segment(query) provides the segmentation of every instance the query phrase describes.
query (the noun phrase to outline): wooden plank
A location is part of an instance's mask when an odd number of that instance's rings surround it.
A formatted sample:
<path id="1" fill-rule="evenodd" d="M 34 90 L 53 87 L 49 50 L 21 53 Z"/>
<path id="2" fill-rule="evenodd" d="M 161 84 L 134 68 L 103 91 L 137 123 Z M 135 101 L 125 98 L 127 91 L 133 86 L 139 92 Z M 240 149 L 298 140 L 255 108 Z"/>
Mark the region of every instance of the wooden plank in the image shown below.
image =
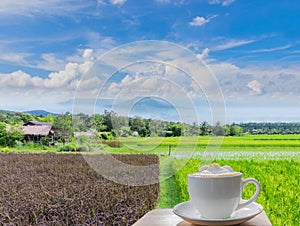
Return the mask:
<path id="1" fill-rule="evenodd" d="M 172 209 L 156 209 L 149 212 L 145 215 L 132 226 L 191 226 L 194 225 L 184 221 L 184 220 L 173 213 Z M 240 226 L 272 226 L 272 225 L 267 216 L 264 210 L 263 212 L 258 215 L 250 220 L 241 224 L 238 225 Z"/>

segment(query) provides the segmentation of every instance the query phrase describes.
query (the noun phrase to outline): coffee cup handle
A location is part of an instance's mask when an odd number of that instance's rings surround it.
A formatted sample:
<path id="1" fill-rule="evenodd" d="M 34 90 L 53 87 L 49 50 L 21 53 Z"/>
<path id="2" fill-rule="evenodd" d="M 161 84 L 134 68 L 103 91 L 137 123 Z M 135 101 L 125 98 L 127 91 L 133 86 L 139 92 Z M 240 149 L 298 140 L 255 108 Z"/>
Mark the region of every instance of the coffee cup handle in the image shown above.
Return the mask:
<path id="1" fill-rule="evenodd" d="M 241 200 L 241 201 L 238 205 L 236 209 L 237 210 L 242 208 L 248 205 L 256 200 L 260 193 L 260 189 L 261 190 L 259 182 L 255 179 L 253 178 L 249 178 L 247 179 L 242 181 L 242 191 L 243 191 L 247 183 L 251 183 L 255 184 L 256 188 L 256 190 L 254 194 L 250 199 L 245 201 L 246 200 Z M 241 195 L 242 197 L 242 194 Z"/>

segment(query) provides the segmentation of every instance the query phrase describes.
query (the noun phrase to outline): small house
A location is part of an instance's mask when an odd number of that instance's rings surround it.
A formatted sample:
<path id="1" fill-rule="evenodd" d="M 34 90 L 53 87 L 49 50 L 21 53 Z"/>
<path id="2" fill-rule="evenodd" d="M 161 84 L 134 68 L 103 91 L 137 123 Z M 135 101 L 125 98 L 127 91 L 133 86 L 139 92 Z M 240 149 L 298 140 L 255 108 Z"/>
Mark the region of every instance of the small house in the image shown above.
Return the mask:
<path id="1" fill-rule="evenodd" d="M 28 143 L 29 141 L 36 142 L 40 142 L 41 138 L 45 137 L 49 137 L 50 139 L 50 143 L 53 143 L 54 141 L 54 132 L 52 129 L 52 123 L 45 122 L 41 122 L 29 121 L 23 125 L 23 127 L 25 139 Z"/>

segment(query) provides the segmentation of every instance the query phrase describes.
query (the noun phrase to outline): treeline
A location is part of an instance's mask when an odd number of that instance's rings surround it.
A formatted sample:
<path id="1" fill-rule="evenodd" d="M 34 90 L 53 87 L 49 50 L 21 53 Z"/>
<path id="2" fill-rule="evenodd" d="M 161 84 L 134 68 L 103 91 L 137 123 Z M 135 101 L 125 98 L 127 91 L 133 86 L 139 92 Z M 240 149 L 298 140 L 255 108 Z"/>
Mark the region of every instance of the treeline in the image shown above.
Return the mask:
<path id="1" fill-rule="evenodd" d="M 68 112 L 64 114 L 52 115 L 50 114 L 46 116 L 40 115 L 33 115 L 28 113 L 0 111 L 0 145 L 6 145 L 10 146 L 16 141 L 22 141 L 22 125 L 30 121 L 47 122 L 52 123 L 56 140 L 61 141 L 68 140 L 73 137 L 76 132 L 85 132 L 103 134 L 102 138 L 134 136 L 146 137 L 165 136 L 163 137 L 176 136 L 204 136 L 208 135 L 225 136 L 240 136 L 246 133 L 249 134 L 300 134 L 300 123 L 246 123 L 223 125 L 218 122 L 214 125 L 210 125 L 206 120 L 199 124 L 196 123 L 190 124 L 179 122 L 175 122 L 152 119 L 145 119 L 137 116 L 131 117 L 121 116 L 114 112 L 105 110 L 104 114 L 97 114 L 89 115 L 81 113 L 74 115 Z"/>
<path id="2" fill-rule="evenodd" d="M 196 123 L 190 124 L 179 122 L 165 121 L 153 119 L 145 119 L 137 116 L 135 117 L 131 117 L 121 116 L 114 112 L 105 110 L 103 115 L 99 114 L 88 115 L 82 113 L 73 115 L 69 113 L 54 115 L 50 114 L 46 116 L 28 114 L 30 113 L 0 111 L 0 122 L 7 124 L 11 128 L 20 126 L 30 121 L 49 122 L 53 124 L 53 129 L 58 137 L 70 137 L 76 132 L 110 132 L 116 137 L 120 136 L 124 137 L 129 136 L 139 136 L 143 137 L 156 136 L 185 136 L 208 135 L 232 135 L 230 136 L 242 135 L 243 131 L 241 127 L 237 125 L 221 125 L 220 123 L 216 123 L 216 125 L 210 125 L 205 121 L 199 125 Z"/>
<path id="3" fill-rule="evenodd" d="M 298 122 L 271 122 L 273 123 L 267 122 L 258 122 L 260 123 L 254 122 L 251 122 L 247 123 L 241 123 L 238 125 L 244 129 L 242 130 L 246 133 L 255 134 L 300 134 L 300 123 Z"/>

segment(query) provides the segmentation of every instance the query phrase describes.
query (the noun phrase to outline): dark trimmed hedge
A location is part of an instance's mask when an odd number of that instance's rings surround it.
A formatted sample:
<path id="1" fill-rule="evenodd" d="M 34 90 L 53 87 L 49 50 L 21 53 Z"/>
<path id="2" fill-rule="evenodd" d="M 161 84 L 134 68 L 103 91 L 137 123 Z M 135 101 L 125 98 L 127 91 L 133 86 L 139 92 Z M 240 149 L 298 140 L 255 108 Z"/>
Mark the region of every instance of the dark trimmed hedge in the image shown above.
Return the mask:
<path id="1" fill-rule="evenodd" d="M 0 154 L 0 225 L 131 225 L 151 209 L 155 208 L 159 197 L 159 183 L 146 186 L 130 186 L 122 185 L 106 179 L 90 168 L 82 156 L 77 154 L 64 155 L 54 154 Z M 115 155 L 119 160 L 132 165 L 147 165 L 156 164 L 160 161 L 156 155 Z M 154 176 L 159 177 L 159 168 Z"/>

